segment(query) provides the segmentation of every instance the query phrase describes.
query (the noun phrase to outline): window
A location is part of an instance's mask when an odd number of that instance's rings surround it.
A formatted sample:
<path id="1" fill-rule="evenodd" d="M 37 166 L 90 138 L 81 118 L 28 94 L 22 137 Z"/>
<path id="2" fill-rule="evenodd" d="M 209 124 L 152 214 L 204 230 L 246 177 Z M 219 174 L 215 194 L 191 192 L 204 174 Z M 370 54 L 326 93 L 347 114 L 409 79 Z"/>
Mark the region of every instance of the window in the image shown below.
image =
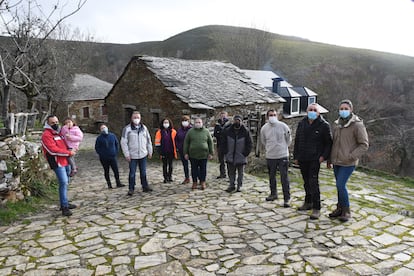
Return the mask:
<path id="1" fill-rule="evenodd" d="M 83 107 L 82 110 L 83 118 L 90 118 L 89 109 L 89 107 Z"/>
<path id="2" fill-rule="evenodd" d="M 108 115 L 107 112 L 107 108 L 106 104 L 102 104 L 104 105 L 101 105 L 101 114 L 104 115 Z"/>
<path id="3" fill-rule="evenodd" d="M 152 125 L 155 130 L 156 127 L 157 129 L 160 124 L 160 114 L 158 113 L 152 113 Z"/>
<path id="4" fill-rule="evenodd" d="M 292 98 L 291 101 L 291 114 L 299 114 L 300 107 L 300 103 L 299 98 Z"/>
<path id="5" fill-rule="evenodd" d="M 308 105 L 313 104 L 311 103 L 316 103 L 316 97 L 314 96 L 309 96 L 308 101 Z"/>

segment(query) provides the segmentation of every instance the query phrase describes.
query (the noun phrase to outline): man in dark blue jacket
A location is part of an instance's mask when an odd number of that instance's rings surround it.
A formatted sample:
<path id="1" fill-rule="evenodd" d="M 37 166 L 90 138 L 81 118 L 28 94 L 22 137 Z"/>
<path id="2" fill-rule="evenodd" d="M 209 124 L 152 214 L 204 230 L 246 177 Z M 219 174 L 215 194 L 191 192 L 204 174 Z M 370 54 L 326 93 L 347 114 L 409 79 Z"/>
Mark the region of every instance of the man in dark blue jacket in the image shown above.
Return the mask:
<path id="1" fill-rule="evenodd" d="M 117 157 L 119 152 L 119 143 L 117 137 L 112 133 L 108 131 L 108 127 L 104 124 L 100 124 L 100 135 L 96 138 L 95 149 L 99 156 L 102 165 L 104 169 L 104 176 L 107 183 L 109 189 L 113 189 L 112 188 L 111 182 L 109 174 L 109 169 L 111 166 L 115 178 L 117 187 L 124 187 L 125 185 L 120 182 L 118 165 L 117 161 Z"/>
<path id="2" fill-rule="evenodd" d="M 231 192 L 235 191 L 240 192 L 242 186 L 244 166 L 246 165 L 247 161 L 247 157 L 251 151 L 252 147 L 252 140 L 249 132 L 243 124 L 242 116 L 236 115 L 233 119 L 233 124 L 228 127 L 223 134 L 223 151 L 225 160 L 227 164 L 228 176 L 229 176 L 230 184 L 226 191 L 227 192 Z M 236 169 L 237 171 L 237 191 L 235 186 L 236 176 Z"/>
<path id="3" fill-rule="evenodd" d="M 329 123 L 323 119 L 320 113 L 318 103 L 312 103 L 307 108 L 307 115 L 298 125 L 295 137 L 294 151 L 293 156 L 295 164 L 299 165 L 304 182 L 305 196 L 305 202 L 298 210 L 312 210 L 310 217 L 312 219 L 318 219 L 320 215 L 321 204 L 320 200 L 319 177 L 320 164 L 329 158 L 332 145 L 332 135 Z"/>

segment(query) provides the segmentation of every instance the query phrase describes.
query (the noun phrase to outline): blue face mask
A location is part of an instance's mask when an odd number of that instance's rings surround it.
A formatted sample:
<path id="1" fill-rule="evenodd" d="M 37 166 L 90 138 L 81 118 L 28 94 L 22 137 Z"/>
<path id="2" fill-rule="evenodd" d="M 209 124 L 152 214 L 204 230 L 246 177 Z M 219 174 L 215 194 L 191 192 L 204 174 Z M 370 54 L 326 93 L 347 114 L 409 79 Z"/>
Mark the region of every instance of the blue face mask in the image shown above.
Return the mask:
<path id="1" fill-rule="evenodd" d="M 339 116 L 344 119 L 349 117 L 351 113 L 350 110 L 339 110 Z"/>
<path id="2" fill-rule="evenodd" d="M 317 112 L 313 111 L 308 111 L 307 114 L 308 119 L 313 120 L 314 120 L 318 117 Z"/>

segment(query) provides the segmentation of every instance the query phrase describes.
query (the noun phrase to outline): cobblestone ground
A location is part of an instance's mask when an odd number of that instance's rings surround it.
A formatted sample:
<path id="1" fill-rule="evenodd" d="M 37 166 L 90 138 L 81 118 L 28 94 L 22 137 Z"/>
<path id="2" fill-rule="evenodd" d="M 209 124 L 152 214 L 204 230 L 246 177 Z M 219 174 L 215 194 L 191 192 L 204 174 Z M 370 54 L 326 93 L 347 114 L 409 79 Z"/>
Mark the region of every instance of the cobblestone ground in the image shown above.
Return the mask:
<path id="1" fill-rule="evenodd" d="M 326 217 L 335 202 L 335 189 L 331 170 L 321 170 L 322 216 L 318 221 L 309 220 L 308 212 L 299 212 L 295 209 L 301 205 L 304 195 L 298 169 L 291 169 L 290 176 L 297 181 L 291 182 L 292 208 L 280 208 L 281 200 L 269 203 L 264 200 L 268 193 L 268 181 L 246 174 L 243 192 L 230 194 L 223 191 L 227 186 L 226 180 L 216 180 L 218 164 L 210 162 L 207 181 L 208 189 L 192 191 L 189 185 L 180 184 L 182 177 L 181 165 L 177 162 L 175 166 L 175 182 L 163 184 L 160 163 L 149 162 L 148 178 L 154 190 L 152 193 L 142 193 L 139 184 L 133 197 L 127 197 L 127 187 L 108 190 L 104 181 L 102 169 L 93 150 L 84 150 L 79 155 L 80 172 L 74 177 L 69 189 L 69 199 L 79 206 L 70 218 L 62 217 L 55 200 L 43 213 L 25 219 L 20 223 L 0 228 L 0 275 L 270 275 L 414 275 L 414 219 L 408 216 L 413 209 L 414 189 L 392 181 L 358 172 L 353 175 L 350 184 L 352 219 L 344 224 Z M 127 163 L 120 159 L 121 181 L 127 185 Z"/>

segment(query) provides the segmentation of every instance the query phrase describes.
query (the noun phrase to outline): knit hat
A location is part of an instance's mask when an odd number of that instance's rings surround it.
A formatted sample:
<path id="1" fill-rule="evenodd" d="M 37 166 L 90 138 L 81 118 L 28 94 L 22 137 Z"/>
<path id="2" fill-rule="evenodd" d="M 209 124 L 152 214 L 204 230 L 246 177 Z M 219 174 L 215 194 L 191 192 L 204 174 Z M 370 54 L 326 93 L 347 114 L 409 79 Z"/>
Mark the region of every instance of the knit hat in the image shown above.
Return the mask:
<path id="1" fill-rule="evenodd" d="M 233 121 L 238 120 L 241 122 L 243 121 L 243 119 L 240 115 L 236 115 L 233 117 Z"/>
<path id="2" fill-rule="evenodd" d="M 351 101 L 347 99 L 343 100 L 342 100 L 339 105 L 345 104 L 349 105 L 352 110 L 353 110 L 353 105 Z"/>

